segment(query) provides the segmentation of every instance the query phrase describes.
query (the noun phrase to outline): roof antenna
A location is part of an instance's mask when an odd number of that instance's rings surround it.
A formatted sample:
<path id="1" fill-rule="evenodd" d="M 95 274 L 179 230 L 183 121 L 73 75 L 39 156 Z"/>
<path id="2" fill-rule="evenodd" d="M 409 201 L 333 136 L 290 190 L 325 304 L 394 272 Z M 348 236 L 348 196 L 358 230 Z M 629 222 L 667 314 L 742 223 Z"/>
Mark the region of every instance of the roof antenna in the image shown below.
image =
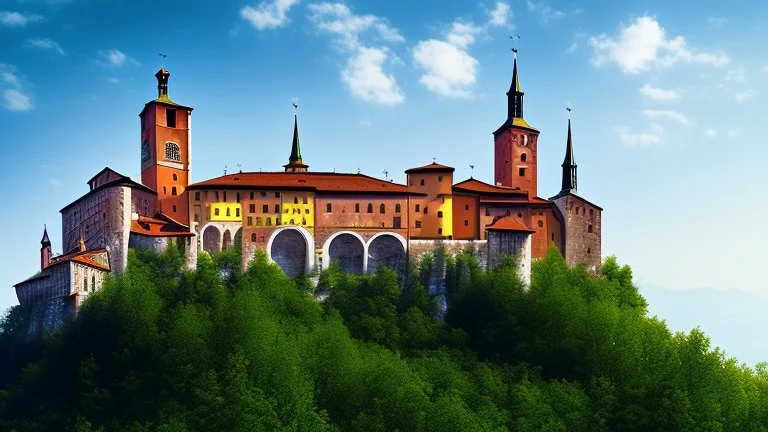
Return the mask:
<path id="1" fill-rule="evenodd" d="M 225 163 L 223 171 L 224 175 L 227 175 L 227 166 Z"/>
<path id="2" fill-rule="evenodd" d="M 237 166 L 240 174 L 241 172 L 242 174 L 242 165 L 238 163 Z"/>
<path id="3" fill-rule="evenodd" d="M 357 173 L 358 174 L 362 173 L 361 172 L 359 167 L 358 166 Z"/>
<path id="4" fill-rule="evenodd" d="M 473 178 L 473 175 L 474 165 L 469 165 L 469 166 L 471 170 L 471 174 L 470 178 Z"/>
<path id="5" fill-rule="evenodd" d="M 433 157 L 433 163 L 436 163 L 436 157 Z"/>
<path id="6" fill-rule="evenodd" d="M 164 68 L 164 61 L 167 56 L 166 54 L 162 53 L 158 53 L 158 54 L 161 58 L 161 67 Z"/>
<path id="7" fill-rule="evenodd" d="M 388 170 L 387 172 L 386 167 L 383 171 L 384 176 L 385 174 L 385 179 L 389 178 L 388 177 Z"/>

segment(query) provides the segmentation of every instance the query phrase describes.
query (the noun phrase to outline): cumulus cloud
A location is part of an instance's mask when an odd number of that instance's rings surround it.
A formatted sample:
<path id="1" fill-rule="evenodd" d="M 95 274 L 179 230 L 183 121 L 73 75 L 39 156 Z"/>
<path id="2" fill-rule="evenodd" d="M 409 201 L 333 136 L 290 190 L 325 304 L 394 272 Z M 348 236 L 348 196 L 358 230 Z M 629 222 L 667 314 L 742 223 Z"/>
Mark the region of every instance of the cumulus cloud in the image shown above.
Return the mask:
<path id="1" fill-rule="evenodd" d="M 118 49 L 112 49 L 110 50 L 98 51 L 102 58 L 102 64 L 111 67 L 119 67 L 131 64 L 136 65 L 140 64 L 137 61 L 129 57 Z"/>
<path id="2" fill-rule="evenodd" d="M 510 7 L 507 3 L 501 2 L 496 2 L 495 7 L 489 13 L 489 25 L 496 26 L 506 26 L 511 15 Z"/>
<path id="3" fill-rule="evenodd" d="M 479 62 L 469 52 L 469 48 L 476 40 L 477 36 L 486 32 L 490 26 L 505 25 L 507 21 L 500 16 L 509 17 L 509 5 L 498 1 L 494 10 L 489 15 L 489 21 L 482 25 L 477 25 L 472 22 L 456 19 L 446 31 L 442 39 L 429 39 L 418 42 L 412 52 L 414 64 L 423 71 L 419 80 L 427 89 L 439 95 L 450 98 L 470 98 L 475 84 Z"/>
<path id="4" fill-rule="evenodd" d="M 636 133 L 630 132 L 628 128 L 624 127 L 617 129 L 621 143 L 626 146 L 631 147 L 647 147 L 661 143 L 661 136 L 664 131 L 660 125 L 651 123 L 646 131 Z"/>
<path id="5" fill-rule="evenodd" d="M 42 21 L 42 17 L 40 15 L 30 14 L 24 14 L 19 12 L 5 11 L 0 11 L 0 24 L 7 27 L 24 27 L 30 23 Z"/>
<path id="6" fill-rule="evenodd" d="M 29 111 L 34 107 L 30 96 L 25 92 L 23 82 L 17 74 L 15 66 L 0 63 L 0 92 L 3 102 L 5 108 L 12 111 Z"/>
<path id="7" fill-rule="evenodd" d="M 398 59 L 386 45 L 406 41 L 397 29 L 390 26 L 383 18 L 372 15 L 356 15 L 347 5 L 340 3 L 318 3 L 308 5 L 310 22 L 319 30 L 333 36 L 336 47 L 348 57 L 346 64 L 341 71 L 341 79 L 353 96 L 364 101 L 385 105 L 391 105 L 401 103 L 405 100 L 405 96 L 399 87 L 394 75 L 385 71 L 385 66 L 397 63 Z M 370 37 L 373 41 L 362 41 Z"/>
<path id="8" fill-rule="evenodd" d="M 287 14 L 290 9 L 300 1 L 298 0 L 272 0 L 274 1 L 258 3 L 257 7 L 245 6 L 240 11 L 240 16 L 251 24 L 256 30 L 261 30 L 277 28 L 286 25 L 289 21 Z"/>
<path id="9" fill-rule="evenodd" d="M 643 16 L 636 19 L 628 25 L 622 25 L 618 35 L 612 37 L 604 34 L 590 38 L 590 43 L 593 49 L 592 63 L 597 67 L 614 62 L 624 73 L 634 74 L 654 68 L 670 67 L 678 62 L 707 64 L 719 66 L 729 63 L 728 55 L 720 52 L 712 52 L 694 51 L 688 48 L 685 39 L 681 36 L 667 38 L 665 31 L 654 17 Z"/>
<path id="10" fill-rule="evenodd" d="M 644 96 L 652 100 L 657 101 L 668 101 L 675 100 L 680 98 L 680 94 L 676 91 L 672 90 L 667 90 L 659 88 L 653 87 L 649 84 L 645 84 L 644 86 L 639 89 L 640 93 Z"/>
<path id="11" fill-rule="evenodd" d="M 646 117 L 653 119 L 663 118 L 677 122 L 684 125 L 688 125 L 689 121 L 687 117 L 681 113 L 675 111 L 669 110 L 652 110 L 644 110 L 643 113 Z"/>
<path id="12" fill-rule="evenodd" d="M 528 10 L 539 15 L 542 22 L 546 23 L 552 20 L 559 19 L 565 17 L 565 13 L 559 10 L 553 8 L 548 4 L 544 2 L 537 3 L 530 0 L 527 0 L 526 3 Z"/>
<path id="13" fill-rule="evenodd" d="M 44 38 L 38 38 L 36 39 L 27 39 L 25 44 L 29 47 L 37 48 L 47 50 L 51 50 L 61 55 L 65 55 L 65 52 L 58 43 L 50 39 Z"/>

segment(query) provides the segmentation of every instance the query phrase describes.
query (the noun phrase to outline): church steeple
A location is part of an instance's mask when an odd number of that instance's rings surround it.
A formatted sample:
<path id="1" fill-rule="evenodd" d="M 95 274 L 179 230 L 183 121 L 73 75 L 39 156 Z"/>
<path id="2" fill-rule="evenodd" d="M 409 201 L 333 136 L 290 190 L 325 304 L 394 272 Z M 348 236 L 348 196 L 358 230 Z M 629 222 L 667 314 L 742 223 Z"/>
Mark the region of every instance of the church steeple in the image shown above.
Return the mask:
<path id="1" fill-rule="evenodd" d="M 294 127 L 291 151 L 288 164 L 284 165 L 285 172 L 304 172 L 308 171 L 308 165 L 303 164 L 301 153 L 297 119 L 298 105 L 297 101 L 293 101 L 294 111 Z"/>
<path id="2" fill-rule="evenodd" d="M 44 231 L 43 236 L 41 242 L 41 251 L 40 249 L 41 257 L 41 270 L 45 269 L 50 263 L 52 255 L 51 248 L 51 243 L 47 232 L 47 228 L 44 224 Z"/>
<path id="3" fill-rule="evenodd" d="M 511 85 L 509 90 L 506 94 L 508 98 L 508 121 L 517 118 L 523 119 L 523 101 L 524 93 L 521 89 L 519 82 L 517 67 L 517 48 L 513 49 L 514 55 L 513 77 Z"/>
<path id="4" fill-rule="evenodd" d="M 570 114 L 571 109 L 568 107 L 569 115 L 566 151 L 564 161 L 562 165 L 562 187 L 561 192 L 577 192 L 577 166 L 574 158 L 573 151 Z"/>

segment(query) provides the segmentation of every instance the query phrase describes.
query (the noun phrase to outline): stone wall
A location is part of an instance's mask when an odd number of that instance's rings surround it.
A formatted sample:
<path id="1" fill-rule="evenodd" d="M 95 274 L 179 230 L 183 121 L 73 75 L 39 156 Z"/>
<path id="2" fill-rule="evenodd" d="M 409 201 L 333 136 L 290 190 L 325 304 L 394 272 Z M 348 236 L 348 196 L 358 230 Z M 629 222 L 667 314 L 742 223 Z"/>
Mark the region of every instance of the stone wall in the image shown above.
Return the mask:
<path id="1" fill-rule="evenodd" d="M 601 210 L 597 207 L 575 194 L 566 194 L 554 199 L 555 204 L 562 215 L 565 222 L 565 246 L 564 254 L 567 264 L 571 266 L 583 264 L 593 273 L 600 273 L 602 261 L 601 250 Z"/>
<path id="2" fill-rule="evenodd" d="M 71 278 L 71 263 L 67 262 L 51 266 L 47 268 L 41 273 L 32 278 L 18 284 L 15 288 L 20 305 L 30 306 L 36 303 L 57 297 L 68 296 L 71 292 L 72 283 Z"/>
<path id="3" fill-rule="evenodd" d="M 501 264 L 504 258 L 511 255 L 516 258 L 518 270 L 518 275 L 526 284 L 530 284 L 531 274 L 531 234 L 527 233 L 508 231 L 495 231 L 489 231 L 489 236 L 487 245 L 488 253 L 488 268 L 494 268 Z"/>

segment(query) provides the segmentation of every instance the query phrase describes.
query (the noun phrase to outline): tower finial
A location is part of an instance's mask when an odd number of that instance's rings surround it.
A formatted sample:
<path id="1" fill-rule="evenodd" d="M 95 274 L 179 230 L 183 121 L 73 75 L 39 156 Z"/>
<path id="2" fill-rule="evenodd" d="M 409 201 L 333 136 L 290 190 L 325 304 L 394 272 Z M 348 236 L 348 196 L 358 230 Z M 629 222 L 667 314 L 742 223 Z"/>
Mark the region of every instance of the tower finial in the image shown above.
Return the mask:
<path id="1" fill-rule="evenodd" d="M 566 109 L 568 113 L 568 117 L 569 121 L 571 120 L 571 116 L 572 106 L 571 108 L 570 104 L 566 104 Z"/>
<path id="2" fill-rule="evenodd" d="M 564 161 L 562 165 L 562 185 L 561 192 L 577 192 L 577 166 L 574 159 L 572 139 L 571 126 L 571 113 L 572 109 L 569 105 L 566 109 L 567 109 L 569 117 L 568 122 L 568 126 L 566 150 Z"/>
<path id="3" fill-rule="evenodd" d="M 163 98 L 168 98 L 168 82 L 170 74 L 162 65 L 161 68 L 155 75 L 158 81 L 158 99 Z"/>

